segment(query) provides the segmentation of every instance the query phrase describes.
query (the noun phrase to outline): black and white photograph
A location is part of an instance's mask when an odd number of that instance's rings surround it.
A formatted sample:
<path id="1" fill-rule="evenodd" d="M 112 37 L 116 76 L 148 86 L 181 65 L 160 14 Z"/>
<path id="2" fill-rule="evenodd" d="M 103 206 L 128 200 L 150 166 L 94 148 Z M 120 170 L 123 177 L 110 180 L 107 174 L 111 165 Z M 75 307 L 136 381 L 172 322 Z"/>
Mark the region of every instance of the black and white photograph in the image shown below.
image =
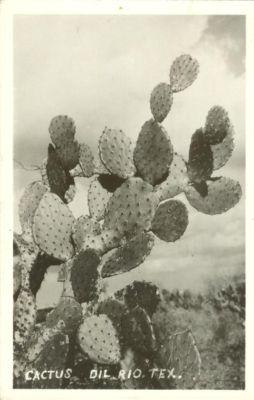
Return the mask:
<path id="1" fill-rule="evenodd" d="M 246 16 L 229 14 L 185 15 L 148 15 L 144 14 L 18 14 L 13 16 L 13 235 L 13 274 L 13 288 L 9 288 L 9 302 L 13 303 L 12 328 L 12 389 L 40 389 L 47 397 L 47 389 L 69 390 L 73 389 L 170 390 L 223 390 L 244 391 L 246 387 L 246 323 L 245 214 L 246 48 Z"/>

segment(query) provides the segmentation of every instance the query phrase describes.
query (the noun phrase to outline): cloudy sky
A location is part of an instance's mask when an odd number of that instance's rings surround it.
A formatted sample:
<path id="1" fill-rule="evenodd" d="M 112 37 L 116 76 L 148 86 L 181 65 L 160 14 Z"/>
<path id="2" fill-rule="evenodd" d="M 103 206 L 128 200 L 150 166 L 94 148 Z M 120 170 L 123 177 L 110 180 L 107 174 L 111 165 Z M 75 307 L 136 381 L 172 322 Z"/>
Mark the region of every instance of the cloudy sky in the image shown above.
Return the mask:
<path id="1" fill-rule="evenodd" d="M 15 16 L 14 35 L 14 158 L 26 166 L 39 165 L 46 154 L 47 145 L 49 141 L 48 126 L 52 117 L 58 114 L 67 114 L 75 119 L 77 130 L 77 139 L 90 145 L 97 152 L 97 141 L 104 127 L 120 128 L 135 141 L 143 123 L 150 118 L 149 100 L 150 92 L 157 83 L 168 80 L 169 68 L 174 58 L 183 53 L 188 53 L 197 58 L 200 64 L 200 73 L 196 82 L 185 91 L 175 95 L 172 110 L 163 124 L 170 136 L 175 149 L 187 157 L 191 134 L 203 125 L 208 109 L 215 104 L 220 104 L 228 110 L 236 132 L 236 149 L 230 161 L 219 173 L 239 180 L 244 187 L 245 159 L 245 77 L 244 73 L 245 49 L 245 19 L 238 16 L 21 16 Z M 184 237 L 175 244 L 167 244 L 159 241 L 144 264 L 134 271 L 112 279 L 109 287 L 122 286 L 134 278 L 148 279 L 168 288 L 177 287 L 199 289 L 211 279 L 221 275 L 227 276 L 244 270 L 244 196 L 242 202 L 224 215 L 211 217 L 198 213 L 189 206 L 190 222 Z M 37 172 L 15 168 L 15 203 L 14 207 L 15 229 L 19 230 L 17 211 L 18 200 L 25 186 L 40 177 Z M 87 213 L 86 194 L 88 180 L 77 181 L 79 190 L 72 208 L 75 215 Z M 47 290 L 53 286 L 55 273 L 47 275 Z M 40 294 L 40 302 L 44 304 L 45 294 L 43 289 Z"/>

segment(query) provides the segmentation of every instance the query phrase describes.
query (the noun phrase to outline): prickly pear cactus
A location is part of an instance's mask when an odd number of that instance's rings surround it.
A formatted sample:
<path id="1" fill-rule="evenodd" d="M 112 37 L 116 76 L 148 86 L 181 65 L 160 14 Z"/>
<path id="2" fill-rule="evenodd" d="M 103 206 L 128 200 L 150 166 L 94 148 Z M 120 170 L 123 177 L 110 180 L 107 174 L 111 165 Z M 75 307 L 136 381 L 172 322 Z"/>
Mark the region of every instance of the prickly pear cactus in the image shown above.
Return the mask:
<path id="1" fill-rule="evenodd" d="M 64 168 L 56 151 L 54 147 L 49 143 L 48 152 L 48 156 L 46 168 L 47 178 L 51 192 L 56 194 L 58 196 L 65 202 L 65 193 L 74 182 L 73 178 L 71 176 L 68 171 Z"/>
<path id="2" fill-rule="evenodd" d="M 204 133 L 202 129 L 198 129 L 192 136 L 189 152 L 188 171 L 189 181 L 196 183 L 200 183 L 207 180 L 211 175 L 213 171 L 213 155 L 212 150 Z"/>
<path id="3" fill-rule="evenodd" d="M 14 306 L 14 319 L 15 335 L 15 339 L 18 344 L 24 344 L 26 340 L 30 335 L 35 325 L 36 317 L 36 306 L 35 299 L 30 290 L 21 289 L 17 300 Z"/>
<path id="4" fill-rule="evenodd" d="M 186 137 L 186 146 L 190 143 L 188 160 L 173 150 L 171 139 L 161 123 L 171 111 L 174 96 L 193 84 L 198 75 L 199 67 L 197 60 L 189 55 L 181 55 L 171 64 L 169 81 L 155 85 L 150 97 L 151 118 L 142 125 L 136 144 L 121 130 L 105 128 L 99 140 L 97 154 L 93 155 L 92 151 L 86 143 L 78 143 L 75 139 L 76 130 L 74 120 L 68 116 L 58 115 L 51 120 L 49 130 L 51 142 L 48 146 L 47 156 L 40 167 L 42 181 L 32 182 L 25 190 L 18 205 L 22 234 L 14 234 L 14 387 L 55 388 L 120 388 L 161 388 L 160 383 L 149 382 L 147 386 L 140 386 L 135 379 L 116 379 L 120 366 L 139 367 L 145 370 L 156 366 L 156 357 L 159 347 L 151 319 L 160 301 L 159 289 L 151 282 L 135 281 L 117 293 L 109 293 L 108 284 L 118 275 L 129 272 L 144 263 L 159 239 L 172 244 L 183 236 L 188 226 L 188 203 L 199 212 L 210 215 L 223 213 L 234 207 L 240 200 L 242 192 L 239 182 L 227 177 L 214 176 L 214 172 L 224 166 L 231 156 L 234 148 L 234 128 L 225 109 L 217 105 L 209 110 L 203 127 Z M 201 359 L 190 330 L 173 335 L 169 338 L 171 349 L 167 356 L 168 368 L 173 368 L 184 377 L 182 382 L 188 386 L 194 377 L 199 377 Z M 58 283 L 63 285 L 62 294 L 57 304 L 40 314 L 36 304 L 36 296 L 48 267 L 52 265 L 58 270 Z M 77 179 L 82 179 L 88 189 L 87 198 L 89 215 L 82 214 L 76 219 L 70 209 L 75 201 Z M 25 371 L 50 370 L 58 369 L 58 375 L 47 381 L 24 382 Z M 109 368 L 115 380 L 108 382 L 98 377 L 92 383 L 87 371 Z M 74 372 L 67 384 L 61 372 L 69 368 Z M 182 199 L 174 198 L 180 194 Z"/>
<path id="5" fill-rule="evenodd" d="M 169 172 L 169 168 L 173 158 L 173 148 L 169 137 L 165 129 L 154 120 L 149 120 L 142 126 L 134 152 L 134 161 L 139 175 L 147 182 L 152 185 L 155 185 L 166 179 Z"/>
<path id="6" fill-rule="evenodd" d="M 69 209 L 56 194 L 50 193 L 46 193 L 41 200 L 35 213 L 34 218 L 33 231 L 35 242 L 37 243 L 41 250 L 50 255 L 61 260 L 65 261 L 69 259 L 73 256 L 74 251 L 71 239 L 72 228 L 74 221 L 74 217 Z"/>
<path id="7" fill-rule="evenodd" d="M 189 185 L 186 189 L 185 193 L 190 205 L 196 209 L 200 212 L 211 215 L 219 214 L 223 213 L 227 211 L 236 205 L 239 201 L 241 197 L 242 193 L 240 184 L 236 181 L 232 179 L 225 177 L 220 177 L 215 180 L 211 180 L 207 182 L 208 192 L 206 196 L 202 196 L 193 186 Z"/>
<path id="8" fill-rule="evenodd" d="M 101 232 L 101 228 L 99 223 L 95 220 L 88 216 L 83 216 L 82 214 L 75 222 L 72 228 L 72 237 L 74 241 L 76 250 L 78 251 L 82 249 L 82 246 L 88 234 L 89 235 L 99 235 Z"/>
<path id="9" fill-rule="evenodd" d="M 153 193 L 153 189 L 151 185 L 140 178 L 129 178 L 114 192 L 107 205 L 104 221 L 104 227 L 108 229 L 115 229 L 122 235 L 132 231 L 136 232 L 149 230 L 151 226 L 151 222 L 155 212 L 158 202 L 157 196 Z"/>
<path id="10" fill-rule="evenodd" d="M 234 130 L 232 126 L 228 129 L 226 136 L 225 137 L 219 144 L 211 145 L 211 149 L 213 154 L 213 169 L 215 170 L 219 169 L 225 165 L 230 158 L 233 152 L 234 148 Z"/>
<path id="11" fill-rule="evenodd" d="M 153 90 L 151 94 L 150 101 L 150 105 L 151 111 L 156 122 L 162 122 L 167 116 L 172 106 L 173 102 L 173 93 L 171 87 L 168 83 L 159 83 Z"/>
<path id="12" fill-rule="evenodd" d="M 106 167 L 111 173 L 121 177 L 126 178 L 134 175 L 135 171 L 135 166 L 134 166 L 132 157 L 133 153 L 132 145 L 131 141 L 129 137 L 125 135 L 123 131 L 105 128 L 101 137 L 99 143 L 100 156 L 103 163 Z"/>
<path id="13" fill-rule="evenodd" d="M 100 262 L 100 259 L 94 250 L 82 250 L 74 259 L 73 265 L 71 271 L 71 280 L 74 296 L 76 300 L 80 303 L 88 302 L 92 300 L 96 297 L 97 293 L 97 289 L 96 285 L 98 277 L 98 273 L 97 268 Z"/>
<path id="14" fill-rule="evenodd" d="M 71 170 L 71 169 L 75 168 L 79 161 L 79 145 L 77 141 L 75 141 L 68 143 L 68 145 L 63 144 L 57 147 L 56 148 L 56 153 L 63 167 L 67 170 Z"/>
<path id="15" fill-rule="evenodd" d="M 98 316 L 94 315 L 85 319 L 83 323 L 80 326 L 78 332 L 78 339 L 81 350 L 88 354 L 92 361 L 103 364 L 117 364 L 120 360 L 120 348 L 117 333 L 111 321 L 104 313 Z"/>
<path id="16" fill-rule="evenodd" d="M 95 170 L 95 166 L 94 157 L 91 150 L 89 146 L 84 143 L 81 143 L 79 149 L 79 164 L 81 168 L 84 177 L 90 177 L 94 174 Z"/>
<path id="17" fill-rule="evenodd" d="M 39 204 L 43 196 L 47 191 L 47 187 L 39 181 L 31 183 L 27 186 L 20 200 L 19 205 L 19 217 L 21 226 L 23 231 L 28 228 L 32 229 L 33 219 L 34 215 Z"/>
<path id="18" fill-rule="evenodd" d="M 154 284 L 150 282 L 142 281 L 135 281 L 129 285 L 124 288 L 124 301 L 128 308 L 131 309 L 135 308 L 137 305 L 144 309 L 150 317 L 155 312 L 160 301 L 160 292 L 158 287 Z"/>
<path id="19" fill-rule="evenodd" d="M 105 189 L 103 187 L 97 178 L 95 178 L 91 181 L 90 186 L 88 192 L 88 205 L 91 217 L 99 221 L 103 219 L 106 207 L 109 200 L 112 194 Z"/>
<path id="20" fill-rule="evenodd" d="M 173 92 L 178 92 L 183 90 L 190 86 L 196 79 L 198 75 L 199 70 L 199 66 L 198 61 L 189 55 L 181 55 L 175 59 L 170 69 L 170 81 L 171 87 Z"/>
<path id="21" fill-rule="evenodd" d="M 188 212 L 186 206 L 179 200 L 168 200 L 159 205 L 156 211 L 154 218 L 152 222 L 152 229 L 153 233 L 161 239 L 167 242 L 173 242 L 179 239 L 184 233 L 188 225 Z"/>
<path id="22" fill-rule="evenodd" d="M 209 143 L 213 145 L 220 143 L 221 143 L 226 136 L 231 125 L 230 120 L 228 114 L 226 110 L 220 106 L 213 106 L 209 111 L 206 120 L 204 131 L 204 133 L 207 138 Z"/>
<path id="23" fill-rule="evenodd" d="M 73 141 L 76 130 L 74 120 L 71 118 L 65 115 L 60 115 L 53 118 L 50 123 L 49 129 L 50 137 L 53 143 L 56 147 L 60 146 L 67 145 Z"/>
<path id="24" fill-rule="evenodd" d="M 123 273 L 129 271 L 134 268 L 140 265 L 150 253 L 152 248 L 154 244 L 154 239 L 153 235 L 149 232 L 143 232 L 133 237 L 127 242 L 118 248 L 113 251 L 102 267 L 101 274 L 103 278 Z"/>

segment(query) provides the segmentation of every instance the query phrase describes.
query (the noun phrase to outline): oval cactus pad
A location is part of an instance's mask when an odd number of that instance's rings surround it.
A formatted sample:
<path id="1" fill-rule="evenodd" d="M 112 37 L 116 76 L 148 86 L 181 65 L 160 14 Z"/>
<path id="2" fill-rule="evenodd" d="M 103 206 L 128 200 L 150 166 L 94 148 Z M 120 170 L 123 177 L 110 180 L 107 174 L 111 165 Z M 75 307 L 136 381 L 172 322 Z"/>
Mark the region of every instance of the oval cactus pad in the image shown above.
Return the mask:
<path id="1" fill-rule="evenodd" d="M 180 389 L 193 388 L 200 375 L 201 371 L 201 358 L 194 338 L 190 330 L 188 328 L 187 330 L 175 333 L 170 336 L 168 344 L 170 351 L 167 367 L 174 370 L 175 376 L 181 376 L 178 387 Z"/>
<path id="2" fill-rule="evenodd" d="M 80 143 L 79 154 L 79 163 L 81 167 L 83 174 L 83 176 L 87 177 L 91 177 L 94 174 L 95 170 L 95 163 L 93 154 L 89 146 L 84 143 L 82 143 L 81 145 Z"/>
<path id="3" fill-rule="evenodd" d="M 100 138 L 99 143 L 99 148 L 100 156 L 102 161 L 105 165 L 108 170 L 113 174 L 120 176 L 118 177 L 126 178 L 134 175 L 135 171 L 135 167 L 133 163 L 133 147 L 130 138 L 124 134 L 123 130 L 120 130 L 105 128 Z"/>
<path id="4" fill-rule="evenodd" d="M 162 201 L 174 197 L 182 192 L 183 192 L 185 186 L 187 185 L 188 181 L 187 167 L 183 157 L 176 153 L 174 153 L 173 160 L 170 166 L 168 178 L 155 188 L 161 202 Z"/>
<path id="5" fill-rule="evenodd" d="M 165 119 L 169 112 L 173 103 L 173 95 L 170 84 L 164 83 L 159 83 L 153 90 L 151 94 L 150 101 L 150 107 L 154 118 L 157 122 L 161 122 Z"/>
<path id="6" fill-rule="evenodd" d="M 52 256 L 61 260 L 65 261 L 71 258 L 73 254 L 73 247 L 71 243 L 71 237 L 72 227 L 75 221 L 75 219 L 70 210 L 55 193 L 46 193 L 40 202 L 35 214 L 34 219 L 33 232 L 35 240 L 41 250 Z"/>
<path id="7" fill-rule="evenodd" d="M 204 134 L 202 129 L 198 129 L 192 136 L 191 141 L 189 152 L 189 158 L 187 167 L 188 171 L 188 175 L 191 182 L 200 183 L 208 179 L 211 175 L 213 171 L 213 154 L 210 146 Z"/>
<path id="8" fill-rule="evenodd" d="M 129 178 L 114 192 L 108 203 L 105 215 L 104 224 L 105 228 L 110 229 L 114 229 L 118 231 L 120 235 L 131 231 L 136 232 L 150 229 L 151 224 L 158 202 L 158 197 L 152 192 L 153 188 L 151 185 L 139 178 Z"/>
<path id="9" fill-rule="evenodd" d="M 80 216 L 75 222 L 73 226 L 73 231 L 72 235 L 75 245 L 75 246 L 78 251 L 82 248 L 82 245 L 85 239 L 88 234 L 97 235 L 99 235 L 101 231 L 100 224 L 95 220 L 88 216 Z"/>
<path id="10" fill-rule="evenodd" d="M 78 333 L 78 338 L 79 344 L 83 352 L 87 353 L 92 361 L 97 362 L 103 364 L 117 364 L 120 360 L 120 349 L 118 337 L 117 333 L 110 319 L 106 315 L 102 314 L 99 316 L 92 316 L 85 319 L 83 323 L 79 328 Z"/>
<path id="11" fill-rule="evenodd" d="M 153 235 L 149 232 L 143 232 L 132 238 L 123 245 L 112 252 L 112 253 L 102 267 L 101 274 L 103 278 L 123 273 L 129 271 L 134 268 L 139 266 L 145 259 L 149 255 L 154 244 L 154 239 Z"/>
<path id="12" fill-rule="evenodd" d="M 74 140 L 75 131 L 76 131 L 74 120 L 66 115 L 58 115 L 51 120 L 49 127 L 49 131 L 52 142 L 57 146 L 62 146 L 71 142 Z"/>
<path id="13" fill-rule="evenodd" d="M 36 320 L 36 306 L 35 299 L 30 290 L 21 289 L 14 307 L 14 330 L 16 330 L 18 334 L 18 339 L 17 337 L 19 343 L 24 343 L 29 336 L 35 324 Z"/>
<path id="14" fill-rule="evenodd" d="M 142 126 L 136 145 L 134 152 L 134 162 L 139 175 L 146 181 L 152 185 L 158 184 L 166 178 L 169 171 L 169 168 L 173 158 L 173 148 L 169 137 L 165 129 L 152 119 L 151 119 Z"/>
<path id="15" fill-rule="evenodd" d="M 74 168 L 75 168 L 79 161 L 79 145 L 77 141 L 72 141 L 72 142 L 58 146 L 56 148 L 56 152 L 62 165 L 66 170 L 70 170 Z"/>
<path id="16" fill-rule="evenodd" d="M 161 203 L 156 211 L 152 224 L 152 229 L 153 233 L 161 239 L 167 242 L 173 242 L 177 240 L 182 236 L 186 229 L 188 225 L 188 212 L 186 207 L 181 201 L 177 200 L 169 200 Z"/>
<path id="17" fill-rule="evenodd" d="M 51 192 L 57 194 L 65 202 L 65 193 L 68 189 L 71 184 L 74 184 L 74 180 L 66 169 L 64 169 L 53 145 L 49 144 L 48 149 L 48 158 L 46 168 L 48 180 Z"/>
<path id="18" fill-rule="evenodd" d="M 43 196 L 47 192 L 47 188 L 42 182 L 38 181 L 30 184 L 26 187 L 24 192 L 20 199 L 19 206 L 19 217 L 22 230 L 24 230 L 29 227 L 32 227 L 34 214 Z"/>
<path id="19" fill-rule="evenodd" d="M 242 193 L 240 184 L 236 181 L 232 179 L 226 177 L 222 177 L 212 181 L 207 181 L 208 193 L 205 197 L 201 196 L 198 192 L 193 186 L 189 185 L 185 192 L 187 198 L 191 206 L 198 210 L 200 212 L 211 215 L 220 214 L 227 211 L 238 203 L 241 197 Z"/>
<path id="20" fill-rule="evenodd" d="M 104 218 L 104 215 L 107 204 L 112 194 L 102 187 L 102 186 L 98 180 L 98 178 L 94 178 L 91 182 L 88 191 L 88 204 L 89 210 L 91 217 L 99 221 Z"/>
<path id="21" fill-rule="evenodd" d="M 183 90 L 190 86 L 194 82 L 197 77 L 199 70 L 199 66 L 198 61 L 189 55 L 181 55 L 174 60 L 170 69 L 170 81 L 171 87 L 173 92 L 178 92 Z"/>
<path id="22" fill-rule="evenodd" d="M 207 138 L 209 143 L 214 145 L 215 144 L 221 143 L 222 141 L 226 136 L 231 126 L 231 123 L 227 112 L 223 107 L 219 106 L 213 106 L 209 111 L 206 120 L 204 131 L 204 133 Z"/>
<path id="23" fill-rule="evenodd" d="M 76 300 L 80 303 L 86 302 L 90 301 L 94 299 L 97 293 L 96 286 L 96 282 L 98 278 L 98 273 L 97 268 L 100 262 L 100 259 L 96 252 L 91 249 L 86 251 L 82 250 L 75 258 L 71 270 L 71 280 L 73 292 Z"/>
<path id="24" fill-rule="evenodd" d="M 211 149 L 213 154 L 213 169 L 216 170 L 224 166 L 230 158 L 233 152 L 234 148 L 234 131 L 232 126 L 228 131 L 227 135 L 225 137 L 221 143 L 215 145 L 211 145 Z"/>

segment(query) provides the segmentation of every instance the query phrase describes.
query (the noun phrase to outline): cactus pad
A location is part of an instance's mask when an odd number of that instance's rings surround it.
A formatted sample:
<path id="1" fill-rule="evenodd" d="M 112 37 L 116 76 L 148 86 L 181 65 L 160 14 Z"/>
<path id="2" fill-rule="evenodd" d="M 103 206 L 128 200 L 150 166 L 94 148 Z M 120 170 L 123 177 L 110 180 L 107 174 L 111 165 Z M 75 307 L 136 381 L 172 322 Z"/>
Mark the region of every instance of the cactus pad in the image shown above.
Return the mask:
<path id="1" fill-rule="evenodd" d="M 213 169 L 216 170 L 224 166 L 227 162 L 231 156 L 234 149 L 234 131 L 232 125 L 230 129 L 229 129 L 227 134 L 221 143 L 213 145 L 211 145 L 211 149 L 213 154 Z"/>
<path id="2" fill-rule="evenodd" d="M 82 319 L 82 309 L 79 303 L 70 297 L 61 297 L 61 298 L 57 306 L 51 312 L 47 314 L 46 321 L 45 325 L 50 328 L 56 327 L 60 320 L 64 321 L 65 326 L 64 327 L 64 332 L 68 334 L 74 332 L 80 324 Z"/>
<path id="3" fill-rule="evenodd" d="M 99 148 L 100 156 L 102 161 L 106 167 L 111 173 L 120 177 L 125 178 L 135 175 L 135 167 L 133 163 L 133 149 L 131 141 L 129 137 L 124 134 L 122 130 L 111 129 L 105 128 L 100 138 L 99 144 Z"/>
<path id="4" fill-rule="evenodd" d="M 186 229 L 188 225 L 188 212 L 186 207 L 181 201 L 177 200 L 169 200 L 161 203 L 156 211 L 152 224 L 152 229 L 153 233 L 161 239 L 167 242 L 173 242 L 177 240 L 182 236 Z"/>
<path id="5" fill-rule="evenodd" d="M 61 145 L 57 147 L 56 148 L 56 153 L 60 160 L 63 167 L 67 170 L 71 170 L 71 169 L 75 168 L 79 161 L 79 145 L 77 141 L 73 141 L 69 143 Z"/>
<path id="6" fill-rule="evenodd" d="M 192 58 L 190 55 L 181 55 L 174 60 L 170 69 L 170 81 L 171 87 L 173 92 L 178 92 L 183 90 L 190 86 L 194 82 L 197 77 L 199 70 L 199 65 L 196 59 Z"/>
<path id="7" fill-rule="evenodd" d="M 51 191 L 56 194 L 64 201 L 66 201 L 64 197 L 65 193 L 68 189 L 71 184 L 74 184 L 74 180 L 70 175 L 68 171 L 66 171 L 62 165 L 60 160 L 53 146 L 49 143 L 48 150 L 48 157 L 46 169 L 47 173 L 48 180 Z"/>
<path id="8" fill-rule="evenodd" d="M 40 182 L 39 180 L 28 185 L 25 190 L 20 200 L 19 205 L 19 217 L 21 226 L 23 231 L 27 229 L 32 227 L 34 215 L 37 208 L 43 196 L 47 191 L 47 187 Z"/>
<path id="9" fill-rule="evenodd" d="M 138 232 L 150 229 L 151 224 L 158 202 L 158 198 L 152 191 L 153 189 L 151 185 L 139 178 L 129 178 L 114 192 L 108 203 L 105 215 L 104 224 L 105 228 L 110 229 L 116 229 L 119 233 L 119 235 L 129 232 Z"/>
<path id="10" fill-rule="evenodd" d="M 173 101 L 173 96 L 171 88 L 169 84 L 165 83 L 159 83 L 153 90 L 151 94 L 150 101 L 150 107 L 154 118 L 157 122 L 161 122 L 165 119 L 169 112 L 171 108 Z"/>
<path id="11" fill-rule="evenodd" d="M 133 237 L 123 245 L 112 252 L 112 253 L 104 264 L 102 268 L 101 274 L 103 278 L 104 278 L 126 272 L 140 265 L 150 253 L 152 248 L 154 244 L 154 238 L 152 234 L 147 232 L 143 232 Z"/>
<path id="12" fill-rule="evenodd" d="M 169 137 L 165 129 L 152 119 L 143 125 L 139 134 L 134 152 L 134 162 L 139 175 L 146 181 L 152 185 L 158 184 L 165 180 L 168 174 L 170 165 L 173 158 L 173 148 Z"/>
<path id="13" fill-rule="evenodd" d="M 101 234 L 97 235 L 93 235 L 87 234 L 87 235 L 83 243 L 82 248 L 85 250 L 91 249 L 97 252 L 98 255 L 102 255 L 114 248 L 118 247 L 121 240 L 121 236 L 120 236 L 118 231 L 114 230 L 103 230 Z"/>
<path id="14" fill-rule="evenodd" d="M 240 184 L 236 181 L 232 179 L 225 177 L 221 177 L 221 178 L 214 180 L 207 181 L 208 193 L 205 197 L 201 196 L 195 188 L 190 185 L 186 188 L 185 193 L 190 205 L 196 209 L 200 212 L 211 215 L 220 214 L 225 212 L 236 205 L 239 201 L 241 197 L 242 193 Z"/>
<path id="15" fill-rule="evenodd" d="M 92 316 L 85 319 L 82 325 L 80 325 L 78 332 L 78 338 L 79 344 L 83 352 L 87 353 L 91 360 L 103 364 L 117 364 L 120 360 L 120 348 L 117 333 L 111 321 L 107 316 L 103 314 L 99 316 Z"/>
<path id="16" fill-rule="evenodd" d="M 106 189 L 104 189 L 96 177 L 90 184 L 88 191 L 88 204 L 89 210 L 91 217 L 99 221 L 100 220 L 104 218 L 104 215 L 107 204 L 111 196 L 111 192 L 110 194 Z"/>
<path id="17" fill-rule="evenodd" d="M 213 154 L 210 146 L 205 135 L 204 134 L 202 129 L 198 129 L 192 136 L 189 152 L 189 159 L 187 167 L 188 171 L 188 175 L 191 182 L 200 183 L 208 179 L 211 175 L 213 171 Z"/>
<path id="18" fill-rule="evenodd" d="M 230 120 L 228 116 L 228 114 L 225 109 L 220 106 L 213 106 L 209 111 L 206 120 L 204 131 L 204 133 L 207 138 L 209 143 L 213 145 L 217 144 L 222 142 L 222 141 L 226 136 L 227 135 L 231 125 Z"/>
<path id="19" fill-rule="evenodd" d="M 14 330 L 16 330 L 17 338 L 17 342 L 22 343 L 26 341 L 35 325 L 36 319 L 36 308 L 35 299 L 30 290 L 25 289 L 21 289 L 20 293 L 14 306 Z"/>
<path id="20" fill-rule="evenodd" d="M 134 281 L 133 283 L 125 287 L 124 292 L 124 300 L 129 309 L 132 309 L 138 305 L 146 311 L 148 315 L 152 315 L 155 311 L 160 301 L 160 295 L 158 287 L 150 282 L 142 281 Z"/>
<path id="21" fill-rule="evenodd" d="M 201 363 L 201 358 L 191 331 L 187 329 L 187 330 L 171 335 L 169 339 L 168 347 L 170 350 L 167 367 L 174 370 L 174 374 L 177 376 L 181 376 L 178 386 L 179 389 L 193 388 L 196 382 L 200 375 Z"/>
<path id="22" fill-rule="evenodd" d="M 71 278 L 72 287 L 75 299 L 80 303 L 87 302 L 92 300 L 96 298 L 97 292 L 96 284 L 98 277 L 98 273 L 97 268 L 100 262 L 100 259 L 96 253 L 96 252 L 90 249 L 91 250 L 84 250 L 80 251 L 73 261 L 73 265 L 71 269 Z"/>
<path id="23" fill-rule="evenodd" d="M 70 210 L 60 199 L 56 194 L 50 193 L 46 193 L 40 202 L 34 217 L 33 233 L 36 242 L 42 251 L 60 260 L 65 261 L 72 257 L 73 253 L 73 247 L 71 241 L 71 237 L 72 227 L 75 220 Z"/>
<path id="24" fill-rule="evenodd" d="M 49 130 L 50 136 L 52 141 L 57 147 L 60 146 L 66 145 L 73 141 L 76 129 L 75 126 L 73 119 L 65 115 L 60 115 L 53 118 L 50 123 Z"/>
<path id="25" fill-rule="evenodd" d="M 125 333 L 125 345 L 127 349 L 129 347 L 135 350 L 138 355 L 149 359 L 152 355 L 156 349 L 156 342 L 152 323 L 148 315 L 143 308 L 137 306 L 129 312 L 126 317 L 123 321 L 123 329 Z"/>
<path id="26" fill-rule="evenodd" d="M 79 251 L 82 247 L 82 245 L 87 235 L 88 234 L 95 235 L 99 235 L 101 232 L 100 223 L 99 225 L 98 221 L 94 220 L 88 216 L 80 216 L 76 221 L 73 227 L 72 232 L 73 230 L 72 237 L 73 239 L 75 244 L 76 250 Z"/>
<path id="27" fill-rule="evenodd" d="M 184 191 L 184 189 L 188 182 L 187 167 L 185 162 L 183 158 L 178 154 L 174 152 L 173 160 L 170 166 L 169 174 L 166 180 L 161 183 L 160 185 L 156 186 L 155 190 L 159 197 L 159 200 L 162 201 L 174 197 Z"/>
<path id="28" fill-rule="evenodd" d="M 91 150 L 89 146 L 84 143 L 82 143 L 81 145 L 80 143 L 79 154 L 79 163 L 81 167 L 83 174 L 83 176 L 87 177 L 91 177 L 94 174 L 95 170 L 95 166 L 94 157 Z"/>

